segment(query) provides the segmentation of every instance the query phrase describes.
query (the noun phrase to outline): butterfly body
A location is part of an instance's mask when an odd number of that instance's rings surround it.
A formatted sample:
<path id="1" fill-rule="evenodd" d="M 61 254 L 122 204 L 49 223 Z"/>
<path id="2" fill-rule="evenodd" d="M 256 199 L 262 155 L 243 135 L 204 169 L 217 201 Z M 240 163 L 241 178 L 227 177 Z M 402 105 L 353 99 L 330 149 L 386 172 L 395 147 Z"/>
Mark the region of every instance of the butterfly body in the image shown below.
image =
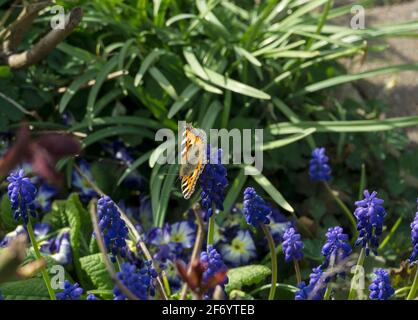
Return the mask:
<path id="1" fill-rule="evenodd" d="M 181 178 L 181 186 L 183 195 L 185 199 L 189 199 L 195 190 L 196 184 L 206 164 L 206 138 L 204 130 L 193 128 L 192 124 L 187 124 L 182 138 L 181 151 L 181 161 L 179 174 Z"/>

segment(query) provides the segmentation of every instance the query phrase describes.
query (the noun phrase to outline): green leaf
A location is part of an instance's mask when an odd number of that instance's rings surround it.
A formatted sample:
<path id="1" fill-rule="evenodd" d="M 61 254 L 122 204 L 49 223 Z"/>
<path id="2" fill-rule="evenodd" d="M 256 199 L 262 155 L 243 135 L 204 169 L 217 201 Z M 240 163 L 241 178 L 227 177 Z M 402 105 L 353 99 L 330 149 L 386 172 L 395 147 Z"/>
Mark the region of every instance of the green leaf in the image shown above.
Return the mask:
<path id="1" fill-rule="evenodd" d="M 160 86 L 172 99 L 177 100 L 179 99 L 176 91 L 174 87 L 165 76 L 161 73 L 159 69 L 155 67 L 151 67 L 150 69 L 150 73 L 151 75 L 154 79 Z"/>
<path id="2" fill-rule="evenodd" d="M 32 278 L 27 280 L 8 282 L 0 284 L 0 291 L 3 296 L 8 300 L 48 300 L 50 299 L 48 291 L 42 278 Z"/>
<path id="3" fill-rule="evenodd" d="M 269 141 L 263 144 L 262 149 L 263 151 L 275 149 L 280 148 L 287 145 L 295 142 L 299 140 L 303 139 L 308 136 L 315 132 L 317 130 L 314 128 L 310 128 L 305 130 L 301 133 L 298 133 L 290 136 L 284 139 L 275 140 L 273 141 Z"/>
<path id="4" fill-rule="evenodd" d="M 284 209 L 290 212 L 294 212 L 294 210 L 291 206 L 284 198 L 281 194 L 271 183 L 271 182 L 254 167 L 250 166 L 245 166 L 246 172 L 246 173 L 251 175 L 254 179 L 272 198 L 276 203 Z"/>
<path id="5" fill-rule="evenodd" d="M 67 106 L 78 90 L 90 80 L 97 76 L 97 70 L 90 70 L 85 73 L 81 76 L 74 80 L 67 89 L 61 99 L 59 103 L 59 112 L 62 113 L 64 112 Z"/>
<path id="6" fill-rule="evenodd" d="M 164 225 L 165 217 L 171 192 L 175 181 L 177 177 L 178 167 L 177 165 L 170 165 L 167 173 L 165 177 L 159 197 L 157 209 L 156 216 L 155 215 L 156 226 L 161 228 Z"/>
<path id="7" fill-rule="evenodd" d="M 113 284 L 111 279 L 106 269 L 104 261 L 101 252 L 96 254 L 90 255 L 80 258 L 80 263 L 82 270 L 84 270 L 95 287 L 96 289 L 101 290 L 113 290 Z"/>
<path id="8" fill-rule="evenodd" d="M 164 53 L 164 51 L 157 49 L 155 49 L 150 53 L 146 56 L 141 65 L 140 68 L 137 73 L 134 80 L 134 86 L 136 87 L 142 83 L 142 81 L 143 77 L 149 68 L 153 65 L 155 61 L 157 61 L 160 56 Z"/>
<path id="9" fill-rule="evenodd" d="M 9 232 L 15 229 L 19 223 L 14 220 L 12 211 L 10 201 L 7 195 L 7 194 L 2 197 L 0 204 L 0 225 L 2 225 L 5 230 Z"/>
<path id="10" fill-rule="evenodd" d="M 234 268 L 229 270 L 227 274 L 229 279 L 228 283 L 225 287 L 227 294 L 233 290 L 238 290 L 243 288 L 247 286 L 258 284 L 271 274 L 271 270 L 267 266 L 261 265 L 249 265 L 241 267 Z"/>
<path id="11" fill-rule="evenodd" d="M 84 140 L 82 144 L 83 148 L 85 148 L 92 144 L 93 144 L 101 140 L 112 136 L 127 135 L 134 135 L 146 137 L 152 139 L 154 138 L 154 134 L 148 130 L 143 128 L 126 126 L 121 127 L 115 126 L 113 127 L 107 127 L 88 135 Z"/>
<path id="12" fill-rule="evenodd" d="M 385 67 L 354 74 L 343 75 L 317 82 L 313 84 L 309 85 L 302 90 L 294 94 L 293 96 L 299 96 L 307 93 L 311 93 L 331 87 L 345 83 L 358 80 L 385 74 L 397 72 L 404 72 L 409 71 L 418 70 L 418 64 L 403 64 L 401 65 L 397 65 Z"/>
<path id="13" fill-rule="evenodd" d="M 252 64 L 258 67 L 261 67 L 262 65 L 261 63 L 254 55 L 243 48 L 236 46 L 234 46 L 234 48 L 238 55 L 242 56 L 243 57 L 249 61 Z"/>
<path id="14" fill-rule="evenodd" d="M 192 83 L 187 86 L 180 95 L 179 97 L 171 107 L 169 111 L 167 116 L 169 119 L 171 118 L 180 111 L 183 107 L 187 105 L 187 103 L 191 101 L 191 100 L 200 90 L 200 88 L 196 85 Z"/>
<path id="15" fill-rule="evenodd" d="M 274 135 L 301 133 L 307 129 L 312 128 L 316 129 L 316 132 L 371 132 L 392 130 L 398 128 L 403 128 L 418 125 L 418 116 L 411 116 L 409 117 L 401 117 L 378 120 L 363 120 L 341 121 L 303 121 L 296 123 L 285 122 L 271 125 L 268 128 L 269 132 Z"/>
<path id="16" fill-rule="evenodd" d="M 205 72 L 209 78 L 209 82 L 215 85 L 234 92 L 244 95 L 260 99 L 271 99 L 270 95 L 266 94 L 265 92 L 237 81 L 229 78 L 210 69 L 204 67 Z"/>
<path id="17" fill-rule="evenodd" d="M 96 77 L 95 83 L 91 89 L 88 97 L 86 110 L 87 110 L 86 114 L 86 118 L 89 122 L 93 119 L 94 109 L 97 97 L 101 88 L 107 77 L 109 73 L 111 73 L 116 67 L 118 63 L 118 56 L 115 56 L 108 61 L 106 63 L 98 74 L 97 79 Z"/>
<path id="18" fill-rule="evenodd" d="M 132 163 L 125 171 L 119 179 L 117 183 L 117 185 L 120 185 L 126 177 L 136 170 L 140 165 L 144 163 L 150 158 L 152 151 L 150 151 L 144 154 Z"/>

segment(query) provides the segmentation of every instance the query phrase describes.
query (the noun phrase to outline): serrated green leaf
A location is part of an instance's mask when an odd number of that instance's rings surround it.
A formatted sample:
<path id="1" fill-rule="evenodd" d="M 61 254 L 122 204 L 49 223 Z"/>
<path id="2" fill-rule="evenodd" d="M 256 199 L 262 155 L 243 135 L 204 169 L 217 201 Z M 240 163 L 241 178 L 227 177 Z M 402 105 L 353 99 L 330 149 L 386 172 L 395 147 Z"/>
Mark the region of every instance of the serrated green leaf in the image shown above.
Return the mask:
<path id="1" fill-rule="evenodd" d="M 0 291 L 6 300 L 50 300 L 49 294 L 44 282 L 42 278 L 33 278 L 28 280 L 8 282 L 0 284 Z"/>
<path id="2" fill-rule="evenodd" d="M 5 230 L 9 232 L 13 230 L 17 227 L 18 223 L 14 220 L 12 211 L 10 201 L 7 195 L 4 195 L 1 200 L 0 205 L 0 225 L 2 225 Z"/>
<path id="3" fill-rule="evenodd" d="M 271 274 L 271 270 L 267 266 L 261 265 L 250 265 L 241 267 L 234 268 L 229 270 L 227 274 L 229 279 L 228 283 L 225 287 L 227 294 L 233 290 L 239 290 L 245 287 L 257 284 L 263 281 L 267 277 Z"/>
<path id="4" fill-rule="evenodd" d="M 98 254 L 94 254 L 80 258 L 80 263 L 82 270 L 84 270 L 93 284 L 94 284 L 95 288 L 99 290 L 111 290 L 113 287 L 112 280 L 107 272 L 103 258 L 101 253 L 96 253 Z"/>

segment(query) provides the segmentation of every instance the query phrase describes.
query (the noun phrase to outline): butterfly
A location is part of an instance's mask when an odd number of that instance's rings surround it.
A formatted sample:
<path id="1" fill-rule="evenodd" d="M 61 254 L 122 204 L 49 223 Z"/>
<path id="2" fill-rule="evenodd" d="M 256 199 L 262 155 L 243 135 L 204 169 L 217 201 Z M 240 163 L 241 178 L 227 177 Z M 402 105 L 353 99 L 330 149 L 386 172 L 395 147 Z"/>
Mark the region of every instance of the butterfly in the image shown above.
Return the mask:
<path id="1" fill-rule="evenodd" d="M 194 128 L 191 124 L 186 124 L 186 127 L 183 133 L 181 147 L 181 162 L 179 175 L 181 179 L 181 185 L 182 193 L 185 199 L 189 199 L 194 192 L 198 179 L 206 164 L 206 133 L 201 129 Z"/>

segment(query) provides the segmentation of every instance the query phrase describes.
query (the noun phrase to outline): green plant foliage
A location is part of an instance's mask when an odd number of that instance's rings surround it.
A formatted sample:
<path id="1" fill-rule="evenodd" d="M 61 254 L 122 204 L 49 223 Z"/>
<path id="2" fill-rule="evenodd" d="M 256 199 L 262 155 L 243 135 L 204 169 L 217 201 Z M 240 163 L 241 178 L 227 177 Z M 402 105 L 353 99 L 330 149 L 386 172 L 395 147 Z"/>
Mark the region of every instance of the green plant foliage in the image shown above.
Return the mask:
<path id="1" fill-rule="evenodd" d="M 248 265 L 248 266 L 233 268 L 228 271 L 228 277 L 229 281 L 225 288 L 228 293 L 234 291 L 232 290 L 237 290 L 260 283 L 268 276 L 271 274 L 271 270 L 267 267 L 263 265 Z"/>

